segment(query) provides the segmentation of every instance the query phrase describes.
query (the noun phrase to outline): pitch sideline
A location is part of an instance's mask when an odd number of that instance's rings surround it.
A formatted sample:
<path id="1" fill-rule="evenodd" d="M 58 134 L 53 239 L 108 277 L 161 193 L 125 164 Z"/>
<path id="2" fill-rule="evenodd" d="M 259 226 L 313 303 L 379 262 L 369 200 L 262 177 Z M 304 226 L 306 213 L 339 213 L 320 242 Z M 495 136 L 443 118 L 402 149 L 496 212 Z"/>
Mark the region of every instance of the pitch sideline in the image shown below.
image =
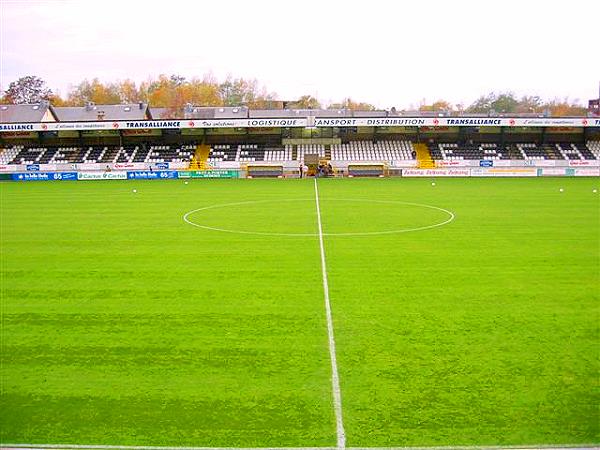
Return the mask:
<path id="1" fill-rule="evenodd" d="M 337 447 L 226 447 L 181 447 L 159 446 L 136 446 L 114 445 L 86 445 L 64 444 L 0 444 L 0 450 L 22 449 L 35 450 L 116 450 L 120 449 L 127 450 L 337 450 Z M 563 445 L 508 445 L 500 446 L 496 445 L 486 446 L 442 446 L 420 447 L 346 447 L 346 450 L 588 450 L 586 449 L 595 450 L 600 448 L 597 444 L 567 444 Z"/>

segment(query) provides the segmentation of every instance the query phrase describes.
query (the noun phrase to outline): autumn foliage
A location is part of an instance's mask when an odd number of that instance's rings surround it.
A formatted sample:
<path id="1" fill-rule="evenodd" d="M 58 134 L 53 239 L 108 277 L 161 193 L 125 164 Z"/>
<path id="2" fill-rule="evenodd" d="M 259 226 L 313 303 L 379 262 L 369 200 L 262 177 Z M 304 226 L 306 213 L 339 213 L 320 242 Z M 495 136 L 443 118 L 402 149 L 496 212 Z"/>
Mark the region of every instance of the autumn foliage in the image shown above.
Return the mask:
<path id="1" fill-rule="evenodd" d="M 252 109 L 276 109 L 284 107 L 284 102 L 277 100 L 277 95 L 269 91 L 255 80 L 229 77 L 221 83 L 210 74 L 200 78 L 187 79 L 178 75 L 160 75 L 157 79 L 151 78 L 138 84 L 130 79 L 105 83 L 96 78 L 90 80 L 86 79 L 70 89 L 65 98 L 55 95 L 41 78 L 34 76 L 26 76 L 10 83 L 1 100 L 4 103 L 22 104 L 48 101 L 55 106 L 82 106 L 90 102 L 97 104 L 147 103 L 154 107 L 166 108 L 166 116 L 179 116 L 187 105 L 206 106 L 246 106 Z M 491 113 L 500 114 L 520 113 L 543 114 L 553 116 L 585 115 L 587 111 L 577 100 L 561 99 L 543 100 L 537 96 L 523 96 L 519 98 L 512 92 L 498 93 L 493 92 L 481 96 L 466 108 L 462 105 L 453 105 L 449 102 L 441 99 L 429 104 L 423 101 L 419 107 L 420 112 L 450 112 L 487 114 Z M 369 111 L 377 109 L 374 105 L 353 100 L 349 96 L 340 102 L 327 105 L 329 109 L 343 109 Z M 305 94 L 295 101 L 285 102 L 285 107 L 300 109 L 318 109 L 323 107 L 317 98 Z"/>

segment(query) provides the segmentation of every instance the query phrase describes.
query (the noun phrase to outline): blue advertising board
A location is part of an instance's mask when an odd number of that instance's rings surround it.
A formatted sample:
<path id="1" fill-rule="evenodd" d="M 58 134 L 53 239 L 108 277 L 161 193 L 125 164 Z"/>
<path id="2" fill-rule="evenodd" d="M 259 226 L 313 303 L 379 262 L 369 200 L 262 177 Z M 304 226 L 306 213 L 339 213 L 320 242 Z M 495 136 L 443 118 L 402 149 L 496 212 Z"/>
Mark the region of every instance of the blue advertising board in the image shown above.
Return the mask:
<path id="1" fill-rule="evenodd" d="M 178 172 L 174 170 L 169 170 L 167 171 L 161 170 L 157 171 L 127 171 L 127 179 L 174 179 L 178 178 Z"/>
<path id="2" fill-rule="evenodd" d="M 50 173 L 45 172 L 43 173 L 35 172 L 37 173 L 12 173 L 12 180 L 17 181 L 69 181 L 67 180 L 76 181 L 77 179 L 77 172 L 72 172 Z"/>
<path id="3" fill-rule="evenodd" d="M 51 180 L 50 175 L 52 174 L 46 173 L 12 173 L 12 179 L 16 181 L 44 181 Z"/>
<path id="4" fill-rule="evenodd" d="M 493 160 L 480 160 L 480 167 L 493 167 Z"/>
<path id="5" fill-rule="evenodd" d="M 26 166 L 26 170 L 29 171 L 39 171 L 40 169 L 40 165 L 38 164 L 30 164 Z"/>
<path id="6" fill-rule="evenodd" d="M 169 164 L 168 162 L 164 162 L 162 163 L 154 163 L 154 167 L 157 169 L 159 169 L 164 170 L 169 169 Z"/>
<path id="7" fill-rule="evenodd" d="M 52 179 L 55 180 L 70 181 L 68 180 L 76 181 L 77 179 L 77 172 L 62 172 L 60 173 L 52 173 Z"/>

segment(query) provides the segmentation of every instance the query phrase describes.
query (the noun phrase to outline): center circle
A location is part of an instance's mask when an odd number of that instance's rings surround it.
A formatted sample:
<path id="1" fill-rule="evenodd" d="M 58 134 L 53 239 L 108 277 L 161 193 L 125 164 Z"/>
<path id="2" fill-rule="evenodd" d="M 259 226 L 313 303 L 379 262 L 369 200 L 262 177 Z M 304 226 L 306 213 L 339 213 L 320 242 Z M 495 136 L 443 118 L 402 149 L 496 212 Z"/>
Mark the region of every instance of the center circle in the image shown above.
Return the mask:
<path id="1" fill-rule="evenodd" d="M 207 230 L 229 233 L 253 235 L 299 237 L 315 237 L 319 235 L 318 230 L 315 198 L 297 198 L 299 199 L 255 200 L 211 205 L 189 211 L 183 215 L 183 220 L 190 225 Z M 367 236 L 395 234 L 425 230 L 443 226 L 453 221 L 455 217 L 453 212 L 436 206 L 392 200 L 354 199 L 332 198 L 319 200 L 324 236 Z"/>

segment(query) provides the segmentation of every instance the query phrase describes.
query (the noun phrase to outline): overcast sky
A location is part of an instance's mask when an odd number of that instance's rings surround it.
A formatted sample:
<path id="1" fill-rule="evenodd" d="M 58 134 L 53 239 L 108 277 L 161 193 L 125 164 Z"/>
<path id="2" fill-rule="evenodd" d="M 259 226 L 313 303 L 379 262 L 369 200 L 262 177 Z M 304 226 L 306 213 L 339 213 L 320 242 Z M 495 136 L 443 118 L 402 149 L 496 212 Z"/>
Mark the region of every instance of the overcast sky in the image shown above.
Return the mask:
<path id="1" fill-rule="evenodd" d="M 38 75 L 64 97 L 70 85 L 96 77 L 106 82 L 130 78 L 137 82 L 159 74 L 179 74 L 189 78 L 210 72 L 221 81 L 228 75 L 256 79 L 281 99 L 294 99 L 303 94 L 315 95 L 325 104 L 348 97 L 384 108 L 418 106 L 423 99 L 429 103 L 440 98 L 467 105 L 480 95 L 492 91 L 512 91 L 519 95 L 530 94 L 545 98 L 568 97 L 585 102 L 598 96 L 600 77 L 600 0 L 455 0 L 451 1 L 257 0 L 169 1 L 95 0 L 66 1 L 60 0 L 1 0 L 0 84 L 2 88 L 23 75 Z"/>

